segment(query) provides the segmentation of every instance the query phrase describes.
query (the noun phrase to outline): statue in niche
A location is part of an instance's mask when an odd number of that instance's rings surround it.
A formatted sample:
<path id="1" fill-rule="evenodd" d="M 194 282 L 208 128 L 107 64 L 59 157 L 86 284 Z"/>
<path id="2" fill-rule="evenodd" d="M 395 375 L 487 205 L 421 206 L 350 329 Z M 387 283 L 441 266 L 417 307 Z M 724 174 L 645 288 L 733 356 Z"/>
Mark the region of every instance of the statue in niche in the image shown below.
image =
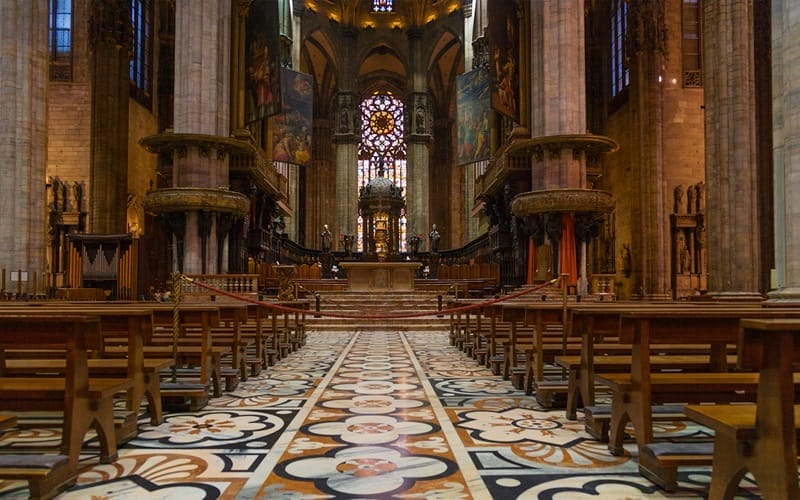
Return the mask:
<path id="1" fill-rule="evenodd" d="M 692 256 L 690 251 L 687 246 L 684 246 L 681 252 L 681 266 L 683 274 L 691 274 L 692 270 Z"/>
<path id="2" fill-rule="evenodd" d="M 75 211 L 82 212 L 83 210 L 83 200 L 84 186 L 83 182 L 76 181 L 72 187 L 74 203 L 73 207 Z"/>
<path id="3" fill-rule="evenodd" d="M 692 185 L 687 188 L 686 196 L 687 194 L 687 201 L 688 209 L 687 213 L 691 214 L 697 212 L 697 205 L 696 201 L 697 191 L 696 185 Z"/>
<path id="4" fill-rule="evenodd" d="M 426 116 L 425 107 L 421 104 L 416 107 L 415 113 L 416 127 L 416 134 L 426 134 L 426 123 L 425 114 Z"/>
<path id="5" fill-rule="evenodd" d="M 52 193 L 52 197 L 53 201 L 50 205 L 50 209 L 54 211 L 59 211 L 59 195 L 61 187 L 60 184 L 62 183 L 58 177 L 51 177 L 50 182 Z"/>
<path id="6" fill-rule="evenodd" d="M 696 186 L 697 208 L 697 213 L 704 213 L 705 209 L 706 199 L 706 187 L 705 182 L 700 181 Z"/>
<path id="7" fill-rule="evenodd" d="M 339 115 L 339 132 L 343 134 L 350 133 L 350 125 L 351 121 L 350 114 L 350 110 L 347 108 L 341 108 Z"/>
<path id="8" fill-rule="evenodd" d="M 685 213 L 685 208 L 686 208 L 684 195 L 685 195 L 684 185 L 680 184 L 674 188 L 674 212 L 678 214 Z"/>
<path id="9" fill-rule="evenodd" d="M 632 269 L 632 259 L 629 245 L 623 243 L 622 248 L 622 265 L 623 275 L 627 278 L 631 277 Z"/>

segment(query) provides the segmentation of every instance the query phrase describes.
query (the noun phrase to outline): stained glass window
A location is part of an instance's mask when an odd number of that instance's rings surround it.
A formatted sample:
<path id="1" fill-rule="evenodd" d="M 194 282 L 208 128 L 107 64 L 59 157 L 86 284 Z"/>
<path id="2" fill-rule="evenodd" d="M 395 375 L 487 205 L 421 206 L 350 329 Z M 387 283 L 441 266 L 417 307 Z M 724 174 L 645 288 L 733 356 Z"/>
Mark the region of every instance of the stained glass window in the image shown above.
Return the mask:
<path id="1" fill-rule="evenodd" d="M 129 72 L 132 85 L 131 96 L 145 106 L 150 107 L 152 94 L 151 65 L 152 41 L 152 0 L 131 0 L 131 16 L 133 39 Z"/>
<path id="2" fill-rule="evenodd" d="M 49 16 L 49 43 L 50 65 L 50 79 L 56 81 L 72 81 L 72 54 L 71 47 L 72 39 L 71 35 L 72 27 L 72 0 L 51 0 Z"/>
<path id="3" fill-rule="evenodd" d="M 393 12 L 393 0 L 373 0 L 373 12 Z"/>
<path id="4" fill-rule="evenodd" d="M 612 0 L 611 5 L 611 94 L 612 98 L 617 95 L 629 86 L 629 71 L 625 63 L 624 44 L 627 29 L 628 19 L 627 11 L 628 7 L 627 0 Z"/>
<path id="5" fill-rule="evenodd" d="M 683 83 L 684 87 L 702 87 L 702 83 L 701 32 L 702 32 L 701 21 L 702 6 L 700 0 L 684 0 L 682 8 L 682 48 Z"/>
<path id="6" fill-rule="evenodd" d="M 407 147 L 404 141 L 404 104 L 390 92 L 374 94 L 362 102 L 360 107 L 361 117 L 361 140 L 358 153 L 358 187 L 366 186 L 372 178 L 379 176 L 381 171 L 383 176 L 392 180 L 405 193 L 406 183 L 406 157 Z M 399 242 L 401 251 L 406 251 L 407 220 L 404 213 L 399 220 L 400 229 Z M 358 222 L 358 235 L 357 248 L 363 252 L 364 244 L 362 236 L 363 220 L 359 215 Z"/>

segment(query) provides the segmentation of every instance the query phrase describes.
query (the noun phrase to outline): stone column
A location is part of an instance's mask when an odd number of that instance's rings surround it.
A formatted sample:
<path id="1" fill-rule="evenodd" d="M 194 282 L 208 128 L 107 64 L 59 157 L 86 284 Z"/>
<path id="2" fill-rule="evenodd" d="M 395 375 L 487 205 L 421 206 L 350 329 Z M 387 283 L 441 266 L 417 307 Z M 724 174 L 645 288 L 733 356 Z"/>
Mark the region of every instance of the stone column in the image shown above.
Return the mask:
<path id="1" fill-rule="evenodd" d="M 241 217 L 248 211 L 249 201 L 245 195 L 230 190 L 228 172 L 229 151 L 252 151 L 247 143 L 231 137 L 230 114 L 231 12 L 231 0 L 177 0 L 175 7 L 175 115 L 173 132 L 141 139 L 142 144 L 153 152 L 172 153 L 172 187 L 150 192 L 144 202 L 150 211 L 163 215 L 171 223 L 174 252 L 179 255 L 175 260 L 182 269 L 176 269 L 188 274 L 227 272 L 227 237 L 234 219 Z"/>
<path id="2" fill-rule="evenodd" d="M 335 225 L 336 201 L 335 197 L 330 195 L 330 186 L 335 186 L 335 175 L 332 158 L 333 149 L 333 136 L 335 129 L 335 121 L 330 119 L 314 118 L 312 138 L 314 155 L 310 168 L 304 169 L 305 196 L 303 203 L 305 214 L 304 224 L 305 228 L 305 246 L 312 248 L 321 248 L 322 244 L 320 232 L 324 224 L 328 224 L 334 238 L 332 249 L 336 249 L 339 235 L 344 233 Z"/>
<path id="3" fill-rule="evenodd" d="M 584 1 L 580 0 L 565 2 L 557 0 L 531 2 L 531 101 L 531 137 L 536 138 L 569 134 L 584 134 L 586 130 L 584 39 Z M 586 156 L 556 145 L 548 148 L 547 154 L 535 159 L 532 174 L 532 190 L 586 187 Z"/>
<path id="4" fill-rule="evenodd" d="M 129 2 L 124 0 L 93 0 L 90 7 L 91 13 L 89 24 L 91 55 L 91 132 L 89 210 L 89 232 L 101 234 L 119 234 L 127 231 L 128 152 L 128 123 L 130 92 L 129 66 L 132 37 Z"/>
<path id="5" fill-rule="evenodd" d="M 0 157 L 2 161 L 3 182 L 0 186 L 0 213 L 3 221 L 0 225 L 0 271 L 5 273 L 0 278 L 0 291 L 29 293 L 42 290 L 42 276 L 45 271 L 46 185 L 48 52 L 47 30 L 48 6 L 47 0 L 11 0 L 3 3 L 0 19 L 0 104 L 4 116 L 0 121 Z M 28 273 L 28 281 L 10 283 L 10 272 L 23 270 Z"/>
<path id="6" fill-rule="evenodd" d="M 360 103 L 359 97 L 354 91 L 357 72 L 357 50 L 358 30 L 354 27 L 343 27 L 342 32 L 342 68 L 339 74 L 340 90 L 337 95 L 336 118 L 334 138 L 336 146 L 336 178 L 334 195 L 336 200 L 336 227 L 341 234 L 355 235 L 357 228 L 358 206 L 357 207 L 358 191 L 357 183 L 358 175 L 358 162 L 357 153 L 360 131 L 359 127 Z"/>
<path id="7" fill-rule="evenodd" d="M 610 194 L 587 189 L 586 167 L 587 155 L 615 150 L 617 145 L 607 138 L 587 134 L 586 118 L 584 4 L 583 0 L 565 2 L 556 0 L 530 2 L 530 130 L 531 138 L 515 137 L 508 149 L 528 149 L 532 157 L 531 191 L 517 195 L 512 205 L 512 213 L 518 218 L 527 218 L 530 223 L 541 220 L 546 221 L 548 242 L 552 252 L 553 268 L 570 275 L 567 284 L 580 284 L 579 289 L 585 291 L 587 274 L 585 259 L 578 259 L 577 252 L 570 247 L 576 245 L 574 219 L 577 214 L 594 217 L 613 208 Z M 550 259 L 546 246 L 542 258 Z"/>
<path id="8" fill-rule="evenodd" d="M 227 0 L 176 0 L 174 134 L 189 135 L 197 139 L 176 150 L 173 156 L 173 188 L 229 189 L 228 155 L 214 142 L 214 138 L 227 138 L 230 134 L 230 82 L 231 2 Z M 185 212 L 186 220 L 183 254 L 183 272 L 191 274 L 217 272 L 218 255 L 225 248 L 218 248 L 218 239 L 208 236 L 215 234 L 218 214 L 189 209 Z M 208 136 L 209 142 L 202 142 L 203 136 Z M 223 272 L 226 267 L 223 261 Z"/>
<path id="9" fill-rule="evenodd" d="M 703 3 L 705 150 L 707 189 L 706 205 L 708 252 L 708 291 L 713 296 L 724 299 L 759 298 L 759 276 L 761 265 L 758 196 L 755 88 L 754 84 L 753 19 L 752 1 L 748 0 L 720 0 Z"/>
<path id="10" fill-rule="evenodd" d="M 795 304 L 800 303 L 800 207 L 800 200 L 797 195 L 800 189 L 800 136 L 800 48 L 796 42 L 800 37 L 800 26 L 796 21 L 800 13 L 800 5 L 791 0 L 772 0 L 772 47 L 774 171 L 775 234 L 776 240 L 775 254 L 777 281 L 777 289 L 770 294 L 770 299 L 789 301 Z"/>
<path id="11" fill-rule="evenodd" d="M 406 122 L 409 127 L 406 131 L 407 153 L 407 184 L 405 192 L 406 202 L 407 227 L 416 231 L 428 231 L 434 221 L 430 220 L 430 209 L 428 188 L 430 184 L 430 152 L 432 121 L 430 100 L 427 93 L 426 66 L 423 56 L 423 28 L 412 27 L 407 32 L 411 73 L 410 78 L 410 93 L 406 101 Z M 451 239 L 445 236 L 445 244 L 452 244 Z"/>
<path id="12" fill-rule="evenodd" d="M 633 111 L 633 128 L 636 132 L 631 141 L 635 165 L 632 169 L 639 195 L 637 204 L 641 208 L 633 215 L 631 223 L 633 238 L 631 245 L 633 296 L 641 299 L 664 300 L 671 298 L 669 272 L 669 227 L 665 224 L 667 220 L 664 180 L 663 135 L 663 102 L 662 69 L 666 50 L 664 0 L 632 0 L 629 4 L 629 46 L 631 60 L 630 69 L 630 105 Z"/>

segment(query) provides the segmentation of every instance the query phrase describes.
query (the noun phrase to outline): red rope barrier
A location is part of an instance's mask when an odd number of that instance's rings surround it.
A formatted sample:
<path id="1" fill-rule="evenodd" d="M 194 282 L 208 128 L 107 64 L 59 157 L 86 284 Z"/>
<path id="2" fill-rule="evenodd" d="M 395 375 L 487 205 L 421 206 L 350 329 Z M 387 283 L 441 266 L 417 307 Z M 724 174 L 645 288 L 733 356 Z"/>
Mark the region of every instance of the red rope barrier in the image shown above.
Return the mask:
<path id="1" fill-rule="evenodd" d="M 439 310 L 412 313 L 371 315 L 367 314 L 353 314 L 319 311 L 289 307 L 237 295 L 231 292 L 213 287 L 202 282 L 181 274 L 181 279 L 217 294 L 233 298 L 240 301 L 283 312 L 306 313 L 313 313 L 315 317 L 320 316 L 347 319 L 404 319 L 433 316 L 445 313 L 453 313 L 467 311 L 510 300 L 542 289 L 558 282 L 561 278 L 556 278 L 550 281 L 528 288 L 524 288 L 506 295 L 481 302 Z"/>

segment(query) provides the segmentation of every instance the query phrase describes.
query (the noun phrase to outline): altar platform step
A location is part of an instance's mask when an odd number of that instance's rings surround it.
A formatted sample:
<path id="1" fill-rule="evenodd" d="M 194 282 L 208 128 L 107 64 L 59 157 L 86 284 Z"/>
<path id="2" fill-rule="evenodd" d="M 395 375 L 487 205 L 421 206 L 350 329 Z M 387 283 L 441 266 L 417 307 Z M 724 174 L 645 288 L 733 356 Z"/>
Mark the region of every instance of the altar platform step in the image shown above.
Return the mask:
<path id="1" fill-rule="evenodd" d="M 352 330 L 389 329 L 405 331 L 428 329 L 441 330 L 449 329 L 449 315 L 439 313 L 437 294 L 413 291 L 395 292 L 339 292 L 320 293 L 320 310 L 323 314 L 320 318 L 315 318 L 312 311 L 306 321 L 308 329 Z M 324 316 L 325 312 L 347 315 L 349 318 L 328 317 Z M 393 316 L 412 316 L 410 317 L 394 318 Z"/>

